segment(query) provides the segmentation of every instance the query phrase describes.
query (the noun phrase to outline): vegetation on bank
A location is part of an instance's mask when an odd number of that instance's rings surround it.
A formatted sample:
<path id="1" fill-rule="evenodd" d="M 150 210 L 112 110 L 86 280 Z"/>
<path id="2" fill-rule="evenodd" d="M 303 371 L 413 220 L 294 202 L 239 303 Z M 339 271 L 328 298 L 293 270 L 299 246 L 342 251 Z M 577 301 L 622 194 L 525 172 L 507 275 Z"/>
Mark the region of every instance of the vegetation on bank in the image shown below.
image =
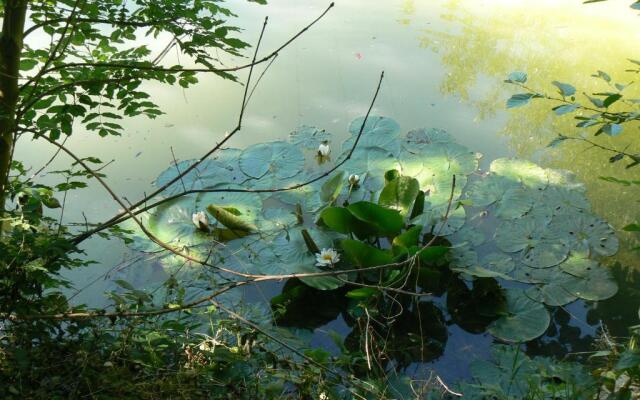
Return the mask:
<path id="1" fill-rule="evenodd" d="M 603 330 L 596 350 L 585 364 L 525 355 L 520 344 L 542 336 L 554 322 L 554 311 L 573 301 L 601 301 L 616 294 L 617 283 L 599 261 L 617 252 L 618 242 L 611 227 L 592 213 L 580 183 L 567 172 L 546 169 L 525 160 L 498 159 L 484 172 L 478 170 L 479 155 L 456 143 L 444 130 L 418 129 L 404 134 L 393 119 L 367 114 L 349 125 L 350 137 L 341 145 L 323 129 L 303 125 L 283 140 L 234 150 L 224 144 L 241 130 L 245 108 L 258 81 L 253 67 L 269 64 L 288 45 L 327 14 L 333 5 L 275 50 L 260 54 L 266 19 L 251 60 L 235 67 L 219 67 L 213 50 L 237 55 L 249 45 L 233 36 L 239 29 L 226 23 L 233 13 L 214 0 L 117 1 L 63 0 L 44 2 L 5 0 L 1 7 L 3 27 L 0 43 L 0 202 L 3 206 L 0 234 L 0 387 L 1 398 L 207 398 L 220 399 L 457 398 L 539 399 L 632 398 L 637 394 L 640 354 L 637 349 L 638 327 L 631 327 L 630 340 L 620 343 Z M 65 138 L 74 134 L 120 135 L 124 118 L 161 116 L 162 112 L 144 89 L 144 82 L 191 87 L 202 73 L 236 81 L 235 72 L 247 71 L 237 127 L 198 159 L 177 162 L 157 177 L 154 191 L 132 204 L 118 196 L 103 178 L 104 162 L 91 155 L 78 155 L 65 146 Z M 79 245 L 96 235 L 124 242 L 133 253 L 147 256 L 142 263 L 158 265 L 168 274 L 159 287 L 139 287 L 123 278 L 109 295 L 110 305 L 98 309 L 72 303 L 66 292 L 73 285 L 59 274 L 72 268 L 92 268 Z M 403 373 L 410 364 L 432 360 L 443 353 L 452 323 L 472 333 L 487 332 L 508 345 L 495 345 L 491 359 L 473 361 L 468 382 L 445 382 L 436 374 L 417 378 Z M 55 185 L 43 185 L 35 172 L 13 157 L 16 142 L 30 139 L 46 141 L 73 161 Z M 100 184 L 123 211 L 104 222 L 68 223 L 63 217 L 68 192 Z M 600 133 L 613 134 L 639 117 L 634 110 L 610 111 L 613 103 L 638 104 L 624 98 L 616 84 L 617 91 L 604 95 L 590 120 Z M 331 333 L 336 351 L 313 347 L 308 333 L 340 316 L 352 330 L 346 337 Z M 530 90 L 511 98 L 510 107 L 540 97 L 564 103 L 554 113 L 579 111 L 570 85 L 557 83 L 562 100 Z M 267 282 L 280 291 L 266 307 L 237 300 L 237 291 Z M 166 65 L 162 60 L 175 47 L 196 66 Z M 152 54 L 142 42 L 167 37 L 167 47 L 159 55 Z M 47 45 L 33 49 L 28 37 L 37 33 L 52 39 Z M 635 166 L 639 156 L 616 150 L 611 162 L 626 158 Z M 510 75 L 509 83 L 525 85 L 525 73 Z M 372 109 L 383 81 L 380 77 L 368 112 Z"/>

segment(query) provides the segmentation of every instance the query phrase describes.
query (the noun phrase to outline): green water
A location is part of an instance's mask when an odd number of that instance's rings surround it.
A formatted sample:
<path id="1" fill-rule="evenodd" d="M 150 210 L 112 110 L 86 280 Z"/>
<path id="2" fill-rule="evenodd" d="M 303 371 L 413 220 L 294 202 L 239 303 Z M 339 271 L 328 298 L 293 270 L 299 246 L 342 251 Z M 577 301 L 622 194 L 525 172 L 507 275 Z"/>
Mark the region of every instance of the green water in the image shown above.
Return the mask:
<path id="1" fill-rule="evenodd" d="M 326 18 L 280 54 L 253 96 L 241 131 L 229 144 L 235 148 L 286 137 L 299 124 L 315 125 L 334 133 L 338 139 L 347 137 L 347 126 L 352 119 L 365 113 L 382 69 L 387 74 L 373 114 L 392 116 L 405 131 L 418 127 L 445 128 L 459 143 L 484 155 L 482 167 L 497 157 L 512 156 L 530 158 L 548 167 L 571 169 L 586 184 L 595 212 L 618 228 L 639 217 L 634 206 L 639 193 L 598 180 L 599 175 L 614 175 L 627 179 L 637 175 L 636 170 L 624 171 L 619 165 L 609 166 L 606 156 L 571 145 L 548 151 L 543 148 L 558 132 L 575 133 L 571 117 L 552 118 L 549 105 L 542 103 L 507 112 L 503 103 L 514 91 L 501 81 L 513 70 L 528 71 L 531 86 L 550 90 L 551 80 L 570 82 L 585 91 L 598 90 L 597 82 L 589 76 L 600 68 L 623 82 L 635 78 L 626 73 L 626 58 L 639 58 L 640 21 L 624 0 L 585 6 L 579 1 L 463 1 L 339 1 Z M 243 87 L 213 76 L 202 76 L 200 85 L 191 90 L 150 86 L 151 93 L 167 114 L 154 121 L 140 119 L 129 121 L 124 137 L 103 139 L 86 135 L 75 135 L 68 144 L 80 155 L 116 161 L 105 170 L 115 191 L 133 202 L 151 190 L 154 178 L 172 162 L 172 148 L 177 160 L 197 158 L 235 126 Z M 621 295 L 588 312 L 581 303 L 557 313 L 555 338 L 540 339 L 529 346 L 541 354 L 589 345 L 583 334 L 602 319 L 618 331 L 635 322 L 639 301 L 632 282 L 621 273 Z M 273 0 L 267 7 L 237 1 L 234 6 L 245 41 L 254 42 L 265 15 L 271 17 L 262 49 L 266 52 L 278 46 L 328 6 L 326 1 Z M 74 273 L 72 277 L 82 291 L 76 301 L 101 304 L 101 293 L 111 286 L 110 279 L 119 274 L 117 266 L 125 267 L 130 255 L 120 244 L 96 239 L 85 242 L 86 251 L 100 264 Z M 472 355 L 484 356 L 492 338 L 486 335 L 471 335 L 452 325 L 444 356 L 433 365 L 450 378 L 456 376 L 456 366 Z M 83 221 L 83 212 L 94 222 L 110 217 L 118 208 L 100 186 L 70 196 L 65 214 L 68 221 Z M 18 157 L 37 165 L 53 151 L 44 144 L 23 142 L 18 149 Z M 622 247 L 617 259 L 632 268 L 637 257 L 628 250 L 634 238 L 621 235 Z M 152 265 L 136 277 L 142 283 L 162 280 L 163 272 Z M 630 153 L 639 146 L 631 129 L 611 143 L 629 145 Z M 246 295 L 253 299 L 268 299 L 268 292 L 255 291 Z M 344 329 L 344 324 L 337 319 L 324 329 Z M 51 165 L 51 171 L 68 163 L 62 158 Z M 157 50 L 165 44 L 160 40 L 153 44 Z M 327 345 L 319 334 L 315 343 Z M 242 61 L 224 60 L 231 65 Z"/>

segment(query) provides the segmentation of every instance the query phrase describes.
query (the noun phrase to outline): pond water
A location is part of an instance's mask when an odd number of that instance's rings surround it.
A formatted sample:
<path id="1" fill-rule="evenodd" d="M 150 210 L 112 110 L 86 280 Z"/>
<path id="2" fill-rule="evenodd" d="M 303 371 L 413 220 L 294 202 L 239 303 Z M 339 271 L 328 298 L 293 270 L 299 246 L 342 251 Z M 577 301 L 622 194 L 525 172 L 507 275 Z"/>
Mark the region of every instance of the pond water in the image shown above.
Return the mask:
<path id="1" fill-rule="evenodd" d="M 600 69 L 624 83 L 638 78 L 627 72 L 627 58 L 639 58 L 640 20 L 624 0 L 583 6 L 579 0 L 555 1 L 472 0 L 442 1 L 397 0 L 381 1 L 353 0 L 338 2 L 329 15 L 280 54 L 253 95 L 241 132 L 233 138 L 229 146 L 241 148 L 257 143 L 286 138 L 298 125 L 313 125 L 327 130 L 339 139 L 347 139 L 349 122 L 365 113 L 382 69 L 386 77 L 372 114 L 393 117 L 405 131 L 420 127 L 444 128 L 461 144 L 484 155 L 480 167 L 486 169 L 495 158 L 515 156 L 536 161 L 542 166 L 572 170 L 585 185 L 595 213 L 619 228 L 638 219 L 636 204 L 640 190 L 605 183 L 598 176 L 637 177 L 637 170 L 609 164 L 607 155 L 571 143 L 549 151 L 545 146 L 558 133 L 577 133 L 572 117 L 552 117 L 549 104 L 542 102 L 507 112 L 504 102 L 515 90 L 502 82 L 512 70 L 528 71 L 530 86 L 551 92 L 551 80 L 570 82 L 582 92 L 598 91 L 602 83 L 589 76 Z M 201 83 L 191 90 L 150 86 L 149 90 L 167 114 L 153 121 L 138 119 L 127 122 L 125 136 L 103 139 L 78 134 L 68 142 L 77 153 L 116 161 L 104 170 L 115 191 L 133 202 L 152 189 L 151 183 L 173 160 L 171 149 L 179 161 L 198 157 L 235 126 L 242 93 L 240 85 L 211 76 L 202 76 Z M 636 323 L 640 294 L 635 290 L 637 258 L 630 248 L 637 245 L 635 237 L 620 232 L 620 252 L 610 261 L 620 261 L 624 267 L 614 270 L 621 290 L 617 296 L 592 307 L 579 302 L 554 312 L 555 331 L 527 346 L 531 353 L 548 354 L 589 349 L 589 334 L 603 321 L 616 336 L 625 334 L 626 326 Z M 256 39 L 265 14 L 270 18 L 262 48 L 270 52 L 328 6 L 327 1 L 272 0 L 267 7 L 238 1 L 232 7 L 239 17 L 236 23 L 246 30 L 240 35 L 251 44 Z M 103 291 L 112 288 L 111 278 L 120 276 L 114 267 L 125 266 L 131 255 L 120 243 L 93 239 L 84 244 L 89 256 L 99 264 L 73 273 L 72 278 L 82 290 L 75 301 L 101 305 Z M 427 365 L 416 365 L 412 368 L 435 368 L 446 381 L 465 375 L 469 358 L 486 356 L 493 339 L 489 334 L 471 334 L 452 324 L 444 354 Z M 110 217 L 119 207 L 97 186 L 68 198 L 67 220 L 81 222 L 85 213 L 94 222 Z M 24 143 L 17 148 L 18 158 L 35 165 L 53 151 L 42 143 Z M 601 139 L 603 143 L 628 148 L 631 153 L 640 150 L 640 140 L 634 133 L 636 125 L 614 140 Z M 315 332 L 313 343 L 331 348 L 331 341 L 322 333 L 331 330 L 346 332 L 349 328 L 340 317 Z M 243 293 L 249 301 L 268 301 L 280 288 L 260 287 Z M 135 277 L 142 283 L 161 280 L 164 273 L 147 268 L 151 275 Z M 58 159 L 49 167 L 52 171 L 68 163 Z M 640 89 L 632 85 L 628 90 L 640 95 Z M 224 60 L 231 65 L 238 60 Z"/>

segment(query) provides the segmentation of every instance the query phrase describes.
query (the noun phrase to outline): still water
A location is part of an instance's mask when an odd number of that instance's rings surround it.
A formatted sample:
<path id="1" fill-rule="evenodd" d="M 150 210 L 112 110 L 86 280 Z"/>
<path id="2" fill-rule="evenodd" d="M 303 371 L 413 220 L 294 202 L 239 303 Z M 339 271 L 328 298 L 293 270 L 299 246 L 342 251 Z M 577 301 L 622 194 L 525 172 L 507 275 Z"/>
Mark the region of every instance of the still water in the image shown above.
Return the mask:
<path id="1" fill-rule="evenodd" d="M 329 15 L 279 55 L 252 97 L 241 132 L 233 138 L 229 146 L 244 147 L 254 143 L 284 138 L 298 125 L 314 125 L 334 133 L 338 140 L 347 137 L 348 122 L 365 113 L 382 69 L 386 78 L 372 114 L 392 116 L 406 130 L 421 127 L 445 128 L 461 144 L 484 155 L 484 168 L 494 158 L 512 156 L 531 159 L 546 167 L 570 169 L 586 184 L 595 213 L 619 228 L 640 218 L 636 206 L 640 191 L 607 183 L 597 177 L 612 175 L 625 179 L 638 179 L 638 170 L 609 164 L 607 155 L 571 142 L 551 151 L 544 146 L 558 133 L 578 134 L 571 116 L 556 117 L 549 111 L 553 104 L 541 102 L 507 112 L 504 102 L 515 90 L 502 82 L 511 70 L 527 71 L 531 87 L 552 93 L 551 81 L 571 82 L 581 92 L 603 91 L 603 82 L 589 76 L 599 69 L 608 72 L 617 82 L 626 83 L 640 78 L 627 72 L 627 58 L 640 58 L 640 17 L 622 0 L 582 6 L 581 0 L 449 0 L 339 0 Z M 81 156 L 93 155 L 112 163 L 104 171 L 116 192 L 133 202 L 150 190 L 153 179 L 173 161 L 172 150 L 178 160 L 197 158 L 236 125 L 243 88 L 238 84 L 205 74 L 194 89 L 148 85 L 148 89 L 166 114 L 151 122 L 142 118 L 128 121 L 123 137 L 101 139 L 80 133 L 67 142 Z M 640 297 L 628 272 L 619 270 L 620 294 L 588 312 L 581 303 L 557 312 L 558 328 L 554 338 L 540 339 L 530 345 L 531 351 L 541 353 L 565 352 L 589 346 L 585 335 L 603 319 L 615 334 L 625 334 L 624 327 L 636 323 Z M 326 0 L 272 0 L 267 7 L 236 0 L 228 4 L 238 15 L 236 24 L 244 29 L 240 37 L 254 44 L 265 16 L 270 18 L 262 48 L 266 55 L 329 6 Z M 99 264 L 73 273 L 72 279 L 83 289 L 74 300 L 99 305 L 102 301 L 101 293 L 111 286 L 109 272 L 129 256 L 119 243 L 93 239 L 85 243 L 89 256 Z M 459 332 L 452 326 L 444 356 L 429 365 L 449 380 L 460 375 L 456 367 L 467 362 L 471 355 L 484 356 L 492 337 Z M 66 219 L 79 223 L 85 216 L 96 222 L 110 217 L 119 207 L 97 186 L 67 198 Z M 18 157 L 37 167 L 53 151 L 43 143 L 22 142 L 17 149 Z M 621 250 L 615 259 L 631 269 L 638 268 L 636 256 L 629 248 L 638 244 L 634 237 L 620 232 Z M 614 140 L 600 139 L 603 143 L 638 153 L 640 145 L 635 125 Z M 68 165 L 68 160 L 57 159 L 48 170 L 55 170 Z M 246 296 L 268 300 L 268 295 L 258 290 Z M 339 319 L 321 330 L 345 328 Z M 640 88 L 633 85 L 626 90 L 640 98 Z M 313 341 L 323 345 L 327 343 L 319 331 Z M 150 45 L 158 51 L 166 44 L 160 40 Z M 228 59 L 224 64 L 233 65 L 247 61 Z"/>

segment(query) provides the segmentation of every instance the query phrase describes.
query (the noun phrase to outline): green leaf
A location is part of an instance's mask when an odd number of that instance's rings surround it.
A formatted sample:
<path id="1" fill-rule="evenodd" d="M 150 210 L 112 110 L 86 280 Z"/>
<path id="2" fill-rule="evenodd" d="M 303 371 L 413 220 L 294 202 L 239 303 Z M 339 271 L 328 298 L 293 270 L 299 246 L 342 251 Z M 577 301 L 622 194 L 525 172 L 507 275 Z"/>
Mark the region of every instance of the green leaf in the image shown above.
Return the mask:
<path id="1" fill-rule="evenodd" d="M 417 194 L 414 203 L 409 219 L 412 220 L 423 213 L 424 212 L 425 198 L 425 194 L 421 189 Z"/>
<path id="2" fill-rule="evenodd" d="M 411 210 L 413 204 L 420 189 L 419 186 L 419 182 L 414 178 L 399 176 L 387 183 L 380 194 L 378 202 L 379 204 L 399 211 L 404 218 Z"/>
<path id="3" fill-rule="evenodd" d="M 604 103 L 602 99 L 595 98 L 585 94 L 585 95 L 591 102 L 593 104 L 597 107 L 600 108 L 604 108 Z"/>
<path id="4" fill-rule="evenodd" d="M 304 283 L 309 286 L 319 290 L 334 290 L 345 285 L 345 282 L 342 281 L 347 279 L 346 273 L 338 276 L 341 278 L 339 280 L 338 277 L 330 276 L 308 277 L 300 277 L 299 279 Z M 314 266 L 305 264 L 297 267 L 296 272 L 301 274 L 306 273 L 314 273 L 325 272 Z"/>
<path id="5" fill-rule="evenodd" d="M 611 82 L 611 78 L 606 72 L 599 70 L 598 69 L 597 74 L 591 75 L 594 77 L 600 78 L 607 82 Z M 602 0 L 597 0 L 600 1 L 604 1 Z"/>
<path id="6" fill-rule="evenodd" d="M 416 225 L 399 235 L 394 238 L 391 245 L 407 248 L 418 245 L 419 240 L 421 232 L 423 227 L 420 225 Z"/>
<path id="7" fill-rule="evenodd" d="M 382 265 L 391 264 L 393 261 L 393 256 L 388 252 L 366 244 L 356 240 L 348 239 L 343 239 L 340 243 L 342 249 L 350 262 L 356 266 L 364 268 Z"/>
<path id="8" fill-rule="evenodd" d="M 564 104 L 566 105 L 561 105 L 553 108 L 552 110 L 554 111 L 556 115 L 563 115 L 574 111 L 580 106 L 577 104 Z"/>
<path id="9" fill-rule="evenodd" d="M 400 213 L 396 210 L 392 210 L 376 204 L 364 201 L 360 202 L 352 203 L 347 208 L 356 218 L 371 225 L 375 230 L 374 234 L 381 236 L 393 237 L 397 235 L 405 224 Z"/>
<path id="10" fill-rule="evenodd" d="M 21 61 L 20 59 L 20 64 L 19 69 L 22 71 L 28 71 L 32 69 L 37 65 L 38 65 L 38 61 L 33 59 L 22 59 Z"/>
<path id="11" fill-rule="evenodd" d="M 609 96 L 608 96 L 603 102 L 604 107 L 608 107 L 622 98 L 622 95 L 620 94 L 613 94 Z"/>
<path id="12" fill-rule="evenodd" d="M 535 339 L 543 334 L 548 328 L 550 321 L 550 316 L 545 307 L 541 304 L 532 300 L 526 296 L 523 289 L 515 288 L 505 290 L 506 300 L 506 313 L 502 317 L 495 321 L 489 326 L 488 331 L 494 336 L 504 341 L 520 343 Z"/>
<path id="13" fill-rule="evenodd" d="M 559 91 L 560 94 L 564 97 L 572 96 L 576 93 L 576 89 L 572 85 L 556 81 L 554 81 L 551 83 L 557 87 L 558 87 Z"/>
<path id="14" fill-rule="evenodd" d="M 339 207 L 328 207 L 323 210 L 320 215 L 320 220 L 330 229 L 337 232 L 346 234 L 351 233 L 362 232 L 363 228 L 363 223 L 352 215 L 347 209 Z"/>
<path id="15" fill-rule="evenodd" d="M 616 136 L 620 134 L 623 130 L 623 128 L 620 124 L 616 124 L 615 123 L 611 124 L 607 124 L 602 127 L 602 131 L 606 134 L 610 136 Z"/>
<path id="16" fill-rule="evenodd" d="M 247 148 L 240 154 L 239 163 L 240 168 L 247 176 L 258 179 L 270 175 L 278 179 L 286 179 L 297 175 L 304 168 L 304 156 L 298 147 L 286 142 L 278 141 L 265 144 L 263 143 L 254 145 Z"/>
<path id="17" fill-rule="evenodd" d="M 346 293 L 346 297 L 354 299 L 361 300 L 367 299 L 380 293 L 380 290 L 373 288 L 366 287 L 362 287 L 362 288 L 355 289 L 350 291 Z"/>
<path id="18" fill-rule="evenodd" d="M 565 141 L 569 139 L 569 137 L 563 135 L 559 135 L 551 141 L 547 146 L 547 147 L 552 148 L 557 146 Z"/>
<path id="19" fill-rule="evenodd" d="M 441 260 L 449 251 L 449 247 L 441 246 L 430 246 L 421 250 L 418 254 L 422 262 L 432 263 Z"/>
<path id="20" fill-rule="evenodd" d="M 506 82 L 511 83 L 515 83 L 513 82 L 520 83 L 526 83 L 527 79 L 528 78 L 526 73 L 524 72 L 518 71 L 514 71 L 508 75 Z"/>
<path id="21" fill-rule="evenodd" d="M 346 182 L 345 177 L 346 173 L 345 171 L 341 171 L 336 174 L 330 178 L 322 185 L 320 193 L 320 197 L 322 201 L 326 203 L 331 204 L 337 199 L 344 186 Z"/>
<path id="22" fill-rule="evenodd" d="M 631 224 L 627 225 L 623 228 L 624 231 L 633 232 L 640 232 L 640 224 L 636 223 Z"/>
<path id="23" fill-rule="evenodd" d="M 532 93 L 519 93 L 521 94 L 516 94 L 512 96 L 507 100 L 506 107 L 509 108 L 513 108 L 520 107 L 525 105 L 533 98 L 539 97 L 540 96 Z"/>
<path id="24" fill-rule="evenodd" d="M 640 365 L 640 352 L 631 349 L 627 349 L 621 354 L 619 359 L 615 366 L 615 370 L 621 370 L 625 369 L 634 368 Z"/>
<path id="25" fill-rule="evenodd" d="M 256 226 L 240 218 L 232 213 L 233 212 L 228 211 L 223 207 L 211 204 L 207 206 L 207 211 L 223 225 L 233 231 L 237 231 L 252 232 L 257 230 Z"/>

